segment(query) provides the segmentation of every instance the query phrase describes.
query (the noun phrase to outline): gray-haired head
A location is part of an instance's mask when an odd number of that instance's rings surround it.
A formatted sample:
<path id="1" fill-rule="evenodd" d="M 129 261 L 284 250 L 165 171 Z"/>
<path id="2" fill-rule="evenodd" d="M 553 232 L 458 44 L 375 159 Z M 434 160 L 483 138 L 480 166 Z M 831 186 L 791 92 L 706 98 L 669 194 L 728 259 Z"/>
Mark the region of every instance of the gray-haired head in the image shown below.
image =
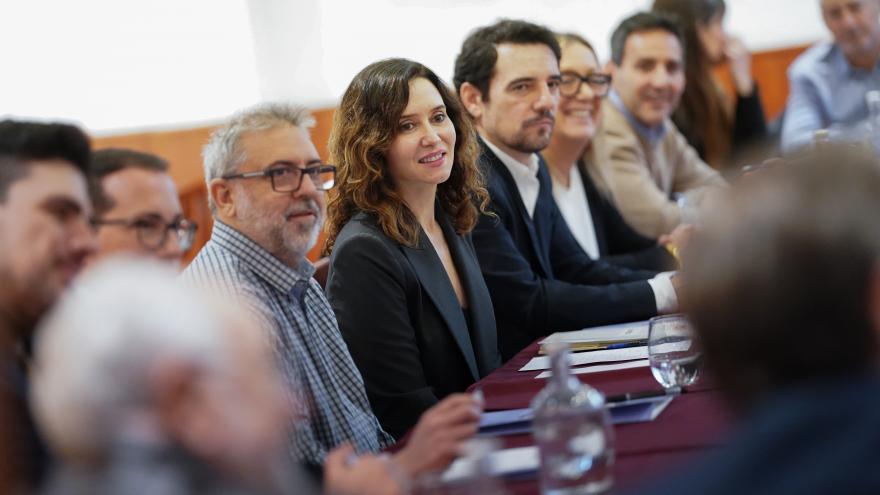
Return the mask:
<path id="1" fill-rule="evenodd" d="M 31 393 L 36 417 L 51 447 L 64 457 L 95 456 L 105 452 L 134 418 L 142 427 L 151 407 L 150 376 L 160 360 L 175 359 L 196 369 L 219 374 L 233 362 L 236 342 L 228 318 L 244 316 L 232 309 L 225 309 L 175 280 L 176 270 L 156 263 L 131 260 L 111 260 L 86 272 L 60 301 L 38 330 Z"/>
<path id="2" fill-rule="evenodd" d="M 236 171 L 246 160 L 245 152 L 239 145 L 242 136 L 248 133 L 270 129 L 280 126 L 290 126 L 309 128 L 315 124 L 314 118 L 304 107 L 288 103 L 275 103 L 259 104 L 242 110 L 233 115 L 229 121 L 214 131 L 202 151 L 205 180 L 208 186 L 212 180 Z M 209 193 L 208 200 L 212 213 L 217 209 Z"/>

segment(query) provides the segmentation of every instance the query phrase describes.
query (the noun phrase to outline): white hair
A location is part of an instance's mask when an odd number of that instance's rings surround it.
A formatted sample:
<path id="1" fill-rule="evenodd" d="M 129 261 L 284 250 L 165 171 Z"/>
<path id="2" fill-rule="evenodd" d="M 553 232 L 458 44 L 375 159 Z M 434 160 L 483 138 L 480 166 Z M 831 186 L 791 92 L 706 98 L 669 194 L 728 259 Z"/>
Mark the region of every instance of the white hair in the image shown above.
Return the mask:
<path id="1" fill-rule="evenodd" d="M 214 131 L 202 151 L 205 181 L 208 186 L 208 202 L 212 213 L 217 210 L 210 193 L 210 181 L 233 172 L 246 160 L 245 152 L 239 146 L 240 139 L 246 133 L 265 130 L 284 125 L 305 128 L 310 128 L 315 125 L 315 120 L 304 107 L 288 103 L 275 102 L 259 104 L 242 110 L 233 115 L 228 122 Z"/>
<path id="2" fill-rule="evenodd" d="M 150 371 L 161 358 L 179 359 L 200 369 L 218 369 L 229 364 L 232 352 L 228 326 L 229 311 L 217 311 L 220 305 L 174 279 L 178 273 L 166 266 L 142 260 L 114 259 L 89 269 L 62 298 L 38 329 L 31 396 L 37 420 L 52 446 L 62 452 L 100 452 L 121 426 L 119 421 L 131 413 L 145 409 L 150 401 L 147 385 Z"/>

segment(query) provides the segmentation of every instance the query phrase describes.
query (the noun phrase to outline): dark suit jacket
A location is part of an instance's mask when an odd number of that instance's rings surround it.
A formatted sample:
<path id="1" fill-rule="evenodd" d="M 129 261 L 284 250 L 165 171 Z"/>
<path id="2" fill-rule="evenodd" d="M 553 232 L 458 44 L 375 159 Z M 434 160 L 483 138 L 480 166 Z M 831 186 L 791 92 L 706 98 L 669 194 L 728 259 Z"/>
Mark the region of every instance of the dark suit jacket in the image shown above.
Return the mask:
<path id="1" fill-rule="evenodd" d="M 880 493 L 880 410 L 880 381 L 875 377 L 848 376 L 819 383 L 815 382 L 787 390 L 779 390 L 757 407 L 730 436 L 728 443 L 717 451 L 701 454 L 665 481 L 648 480 L 630 493 L 642 495 L 732 495 L 736 494 L 765 495 L 837 494 L 864 495 Z"/>
<path id="2" fill-rule="evenodd" d="M 492 297 L 498 329 L 499 345 L 504 360 L 508 359 L 536 338 L 557 331 L 574 330 L 590 326 L 645 319 L 657 314 L 653 291 L 645 280 L 654 276 L 655 272 L 630 270 L 612 265 L 602 260 L 592 260 L 581 248 L 571 233 L 552 196 L 551 181 L 546 166 L 542 161 L 538 175 L 540 189 L 534 213 L 534 218 L 530 218 L 511 174 L 497 156 L 482 143 L 480 162 L 491 199 L 490 209 L 497 217 L 482 215 L 473 233 L 473 239 L 482 272 Z"/>
<path id="3" fill-rule="evenodd" d="M 610 199 L 599 191 L 583 164 L 579 162 L 578 167 L 584 187 L 596 235 L 600 257 L 616 265 L 630 268 L 663 271 L 675 269 L 676 261 L 664 247 L 658 245 L 656 240 L 639 234 L 624 220 L 619 211 Z"/>
<path id="4" fill-rule="evenodd" d="M 469 327 L 441 261 L 423 231 L 418 249 L 403 246 L 384 235 L 371 216 L 359 212 L 343 227 L 335 243 L 326 291 L 351 354 L 363 377 L 372 408 L 384 429 L 398 438 L 414 425 L 422 413 L 450 393 L 464 391 L 468 386 L 500 365 L 492 303 L 480 272 L 469 236 L 459 236 L 441 212 L 438 217 L 467 299 L 471 325 Z"/>

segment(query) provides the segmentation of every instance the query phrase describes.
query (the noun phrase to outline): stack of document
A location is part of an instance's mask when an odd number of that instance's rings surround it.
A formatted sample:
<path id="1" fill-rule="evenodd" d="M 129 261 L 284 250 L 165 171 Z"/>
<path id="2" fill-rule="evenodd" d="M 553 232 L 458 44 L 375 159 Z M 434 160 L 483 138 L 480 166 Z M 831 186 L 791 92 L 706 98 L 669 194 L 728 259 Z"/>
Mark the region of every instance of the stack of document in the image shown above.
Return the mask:
<path id="1" fill-rule="evenodd" d="M 600 350 L 575 354 L 568 359 L 572 367 L 590 365 L 601 363 L 610 363 L 623 361 L 644 360 L 648 359 L 648 349 L 646 345 L 617 349 Z M 549 370 L 551 367 L 551 361 L 549 356 L 539 356 L 533 358 L 518 370 L 524 372 L 542 370 Z"/>
<path id="2" fill-rule="evenodd" d="M 540 354 L 546 354 L 550 344 L 565 343 L 574 351 L 602 350 L 615 345 L 639 343 L 646 343 L 649 329 L 649 322 L 647 320 L 635 322 L 618 324 L 587 328 L 578 331 L 558 332 L 547 337 L 540 342 Z"/>
<path id="3" fill-rule="evenodd" d="M 674 398 L 674 394 L 665 395 L 661 392 L 654 396 L 639 398 L 621 402 L 607 403 L 606 407 L 610 413 L 612 424 L 624 424 L 654 421 Z M 482 435 L 504 435 L 531 432 L 533 412 L 530 408 L 523 408 L 503 411 L 486 412 L 481 415 L 478 432 Z"/>
<path id="4" fill-rule="evenodd" d="M 649 328 L 649 320 L 587 328 L 576 331 L 554 333 L 541 341 L 539 354 L 546 354 L 551 345 L 566 344 L 574 353 L 570 359 L 573 374 L 597 373 L 601 372 L 649 366 L 647 344 Z M 528 362 L 518 371 L 550 370 L 550 359 L 545 355 L 539 355 Z M 535 378 L 541 379 L 550 377 L 552 372 L 544 371 Z"/>

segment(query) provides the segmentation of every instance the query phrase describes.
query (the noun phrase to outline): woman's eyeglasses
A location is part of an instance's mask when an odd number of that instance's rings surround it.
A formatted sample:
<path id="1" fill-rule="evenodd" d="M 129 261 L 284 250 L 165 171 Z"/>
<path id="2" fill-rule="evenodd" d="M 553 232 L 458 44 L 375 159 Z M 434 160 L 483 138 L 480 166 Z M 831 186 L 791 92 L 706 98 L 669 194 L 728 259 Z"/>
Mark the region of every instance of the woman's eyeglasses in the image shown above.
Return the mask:
<path id="1" fill-rule="evenodd" d="M 592 73 L 586 76 L 582 76 L 574 73 L 566 72 L 561 75 L 560 90 L 561 95 L 567 97 L 572 97 L 578 94 L 581 89 L 582 84 L 588 84 L 593 93 L 599 97 L 605 97 L 608 93 L 612 79 L 611 75 L 602 73 Z"/>

